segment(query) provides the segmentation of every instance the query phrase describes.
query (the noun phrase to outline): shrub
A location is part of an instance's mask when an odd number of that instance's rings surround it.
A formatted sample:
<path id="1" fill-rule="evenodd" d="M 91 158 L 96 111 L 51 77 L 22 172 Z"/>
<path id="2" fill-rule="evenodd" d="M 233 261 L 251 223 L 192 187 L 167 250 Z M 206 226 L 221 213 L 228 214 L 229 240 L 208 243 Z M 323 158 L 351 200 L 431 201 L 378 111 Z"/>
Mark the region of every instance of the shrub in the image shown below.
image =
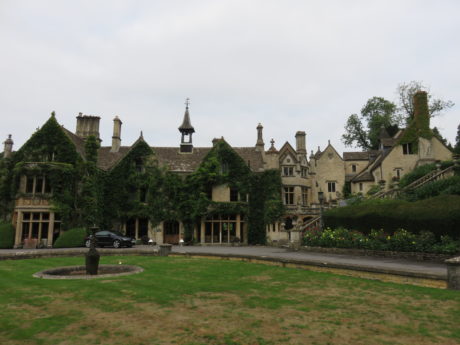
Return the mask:
<path id="1" fill-rule="evenodd" d="M 455 176 L 448 178 L 429 183 L 413 191 L 409 194 L 407 198 L 412 201 L 421 200 L 433 197 L 440 195 L 460 195 L 460 176 Z"/>
<path id="2" fill-rule="evenodd" d="M 54 244 L 55 249 L 56 248 L 63 248 L 80 247 L 84 245 L 84 241 L 86 236 L 87 236 L 87 232 L 86 229 L 82 228 L 75 228 L 66 231 L 62 233 L 61 234 L 58 238 Z"/>
<path id="3" fill-rule="evenodd" d="M 9 223 L 0 223 L 0 249 L 4 249 L 13 248 L 14 244 L 14 237 L 15 233 L 13 225 Z"/>
<path id="4" fill-rule="evenodd" d="M 401 179 L 399 183 L 399 187 L 402 188 L 408 185 L 422 177 L 427 174 L 437 169 L 436 164 L 427 164 L 418 167 L 413 170 L 409 173 L 404 175 Z M 442 161 L 444 162 L 440 162 L 441 167 L 439 169 L 443 170 L 452 165 L 453 165 L 453 161 Z"/>
<path id="5" fill-rule="evenodd" d="M 418 167 L 406 174 L 402 177 L 399 183 L 399 187 L 402 188 L 408 185 L 436 169 L 436 165 L 434 164 L 427 164 Z"/>
<path id="6" fill-rule="evenodd" d="M 441 236 L 440 241 L 436 241 L 434 234 L 430 232 L 422 231 L 417 235 L 403 229 L 399 229 L 392 235 L 385 234 L 382 230 L 371 230 L 370 235 L 365 235 L 356 231 L 350 231 L 343 228 L 333 229 L 327 228 L 322 231 L 313 230 L 306 233 L 304 239 L 304 244 L 310 246 L 314 246 L 340 248 L 350 248 L 380 250 L 387 250 L 405 252 L 422 252 L 446 254 L 455 254 L 460 252 L 460 241 L 455 241 L 449 236 Z"/>

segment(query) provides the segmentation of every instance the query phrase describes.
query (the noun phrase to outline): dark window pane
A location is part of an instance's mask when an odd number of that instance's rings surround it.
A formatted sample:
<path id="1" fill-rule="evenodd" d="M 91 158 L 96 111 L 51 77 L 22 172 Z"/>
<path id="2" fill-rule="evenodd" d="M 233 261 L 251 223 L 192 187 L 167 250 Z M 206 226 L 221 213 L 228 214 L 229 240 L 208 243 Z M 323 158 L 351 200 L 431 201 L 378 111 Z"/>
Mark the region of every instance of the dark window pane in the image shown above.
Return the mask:
<path id="1" fill-rule="evenodd" d="M 45 182 L 44 193 L 51 193 L 51 184 L 49 178 L 45 177 L 44 184 Z"/>
<path id="2" fill-rule="evenodd" d="M 33 177 L 27 177 L 26 186 L 26 191 L 24 192 L 29 193 L 33 193 L 33 189 L 34 179 Z"/>
<path id="3" fill-rule="evenodd" d="M 42 177 L 38 177 L 36 178 L 35 193 L 39 194 L 42 193 L 43 193 L 43 179 Z"/>

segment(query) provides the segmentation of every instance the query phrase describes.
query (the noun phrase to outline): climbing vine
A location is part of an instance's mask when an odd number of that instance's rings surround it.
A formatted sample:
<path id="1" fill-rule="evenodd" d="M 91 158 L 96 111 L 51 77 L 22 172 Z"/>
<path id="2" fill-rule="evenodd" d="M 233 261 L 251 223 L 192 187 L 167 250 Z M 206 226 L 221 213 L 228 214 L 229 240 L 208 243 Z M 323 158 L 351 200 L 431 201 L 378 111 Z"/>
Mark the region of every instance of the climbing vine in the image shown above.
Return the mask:
<path id="1" fill-rule="evenodd" d="M 224 215 L 240 214 L 248 224 L 248 236 L 250 243 L 265 243 L 265 225 L 279 219 L 284 211 L 280 196 L 281 182 L 279 171 L 274 170 L 261 173 L 253 173 L 242 158 L 223 140 L 219 140 L 203 159 L 197 170 L 186 176 L 174 173 L 158 165 L 154 150 L 141 138 L 131 147 L 127 154 L 108 171 L 97 168 L 99 144 L 93 135 L 85 139 L 84 153 L 78 153 L 75 145 L 57 122 L 53 115 L 10 159 L 0 159 L 0 192 L 2 196 L 1 212 L 3 216 L 11 213 L 14 199 L 21 194 L 20 183 L 23 176 L 44 176 L 51 185 L 52 193 L 42 194 L 41 198 L 49 198 L 55 212 L 60 213 L 63 229 L 78 226 L 88 227 L 94 225 L 110 228 L 131 218 L 148 218 L 154 226 L 163 221 L 180 221 L 184 224 L 185 234 L 184 240 L 189 242 L 193 241 L 193 228 L 202 218 L 219 214 Z M 226 202 L 213 201 L 210 194 L 211 188 L 222 185 L 227 186 L 238 192 L 238 201 Z"/>
<path id="2" fill-rule="evenodd" d="M 434 135 L 433 131 L 429 128 L 430 121 L 430 117 L 426 92 L 417 92 L 414 96 L 414 117 L 410 119 L 409 124 L 399 141 L 399 144 L 412 144 L 412 148 L 414 153 L 418 152 L 418 139 L 420 138 L 431 139 Z"/>
<path id="3" fill-rule="evenodd" d="M 11 167 L 11 187 L 9 196 L 13 201 L 17 195 L 21 195 L 20 186 L 20 182 L 21 176 L 45 176 L 51 185 L 52 191 L 49 196 L 53 206 L 53 210 L 61 216 L 62 226 L 66 228 L 74 225 L 76 212 L 75 197 L 77 193 L 77 187 L 79 179 L 78 166 L 82 161 L 78 154 L 74 145 L 56 120 L 54 112 L 51 117 L 41 128 L 37 130 L 27 142 L 13 155 Z"/>

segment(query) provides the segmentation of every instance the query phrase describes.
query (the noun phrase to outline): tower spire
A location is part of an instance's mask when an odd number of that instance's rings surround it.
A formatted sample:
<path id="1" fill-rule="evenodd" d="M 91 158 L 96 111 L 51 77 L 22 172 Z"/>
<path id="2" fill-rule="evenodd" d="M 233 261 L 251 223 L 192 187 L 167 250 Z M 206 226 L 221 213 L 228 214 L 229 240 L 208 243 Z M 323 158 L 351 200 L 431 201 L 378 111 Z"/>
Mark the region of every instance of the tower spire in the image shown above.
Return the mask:
<path id="1" fill-rule="evenodd" d="M 183 121 L 179 128 L 178 128 L 182 135 L 181 138 L 180 152 L 183 153 L 191 153 L 193 150 L 192 138 L 192 134 L 195 132 L 194 128 L 191 124 L 189 110 L 190 100 L 188 97 L 185 102 L 186 107 L 185 110 Z"/>

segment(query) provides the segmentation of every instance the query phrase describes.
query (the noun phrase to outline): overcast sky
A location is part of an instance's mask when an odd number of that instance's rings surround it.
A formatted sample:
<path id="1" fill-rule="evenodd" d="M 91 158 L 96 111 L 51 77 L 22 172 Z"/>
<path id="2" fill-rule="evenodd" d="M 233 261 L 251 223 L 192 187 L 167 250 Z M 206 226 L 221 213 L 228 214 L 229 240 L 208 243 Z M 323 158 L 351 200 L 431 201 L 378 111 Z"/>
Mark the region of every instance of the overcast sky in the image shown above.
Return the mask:
<path id="1" fill-rule="evenodd" d="M 326 147 L 329 138 L 339 152 L 356 150 L 344 147 L 340 139 L 348 116 L 359 111 L 370 97 L 379 96 L 395 102 L 397 84 L 418 80 L 429 86 L 433 95 L 454 102 L 456 106 L 431 122 L 453 143 L 460 120 L 460 1 L 456 0 L 384 0 L 291 1 L 249 0 L 169 1 L 0 0 L 0 79 L 1 143 L 11 133 L 17 150 L 55 109 L 58 121 L 68 129 L 75 131 L 76 115 L 80 112 L 101 117 L 100 130 L 104 145 L 111 145 L 113 119 L 116 114 L 123 120 L 122 145 L 131 145 L 142 131 L 147 142 L 153 146 L 177 146 L 180 141 L 178 128 L 183 118 L 185 97 L 191 98 L 190 115 L 196 131 L 193 138 L 195 146 L 210 146 L 212 138 L 223 136 L 233 146 L 255 146 L 257 123 L 263 123 L 266 149 L 272 137 L 278 149 L 287 140 L 295 145 L 294 132 L 301 130 L 307 132 L 307 150 Z"/>

